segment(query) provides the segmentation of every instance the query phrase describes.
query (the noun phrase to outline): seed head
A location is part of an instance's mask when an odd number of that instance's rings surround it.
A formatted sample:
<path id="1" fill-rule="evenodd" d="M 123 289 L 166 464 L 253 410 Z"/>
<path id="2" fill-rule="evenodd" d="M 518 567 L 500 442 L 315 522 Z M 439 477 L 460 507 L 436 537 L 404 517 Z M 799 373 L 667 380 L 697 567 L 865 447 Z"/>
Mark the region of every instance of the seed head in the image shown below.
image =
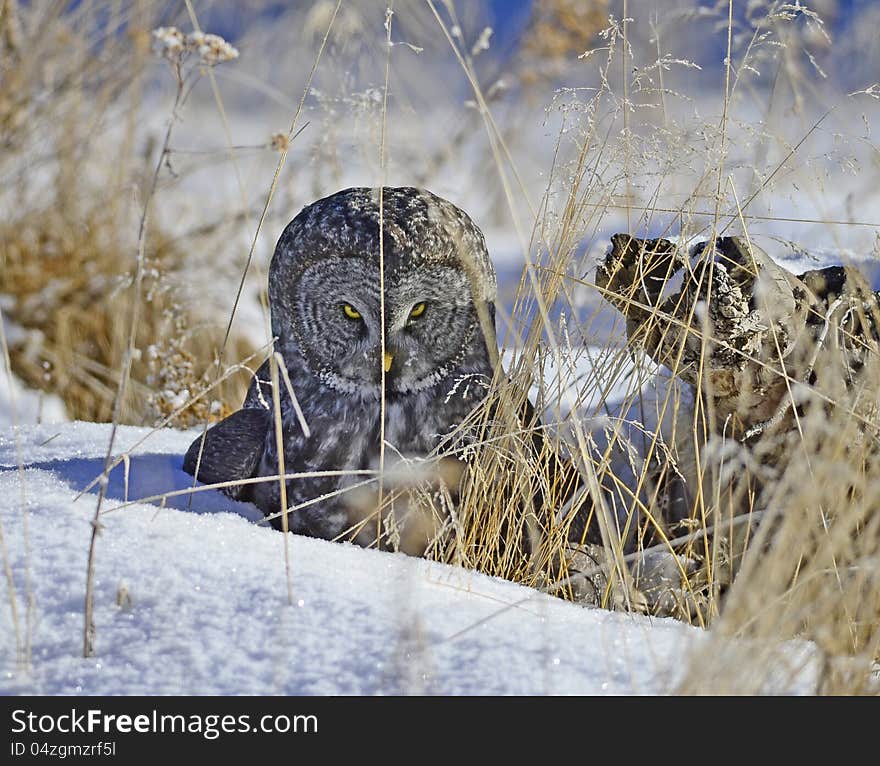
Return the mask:
<path id="1" fill-rule="evenodd" d="M 220 36 L 197 31 L 184 35 L 177 27 L 159 27 L 152 32 L 154 49 L 161 56 L 175 63 L 180 63 L 187 54 L 196 54 L 199 59 L 199 63 L 205 66 L 213 66 L 239 57 L 239 51 Z"/>
<path id="2" fill-rule="evenodd" d="M 186 42 L 188 49 L 198 53 L 201 63 L 208 66 L 212 66 L 227 61 L 235 59 L 239 56 L 239 51 L 220 36 L 201 32 L 194 32 L 187 35 Z"/>
<path id="3" fill-rule="evenodd" d="M 175 27 L 159 27 L 152 31 L 154 51 L 165 58 L 174 61 L 179 59 L 183 54 L 186 42 L 183 33 Z"/>
<path id="4" fill-rule="evenodd" d="M 283 152 L 288 150 L 290 145 L 290 141 L 287 133 L 281 132 L 277 132 L 271 135 L 270 144 L 271 148 L 276 151 Z"/>

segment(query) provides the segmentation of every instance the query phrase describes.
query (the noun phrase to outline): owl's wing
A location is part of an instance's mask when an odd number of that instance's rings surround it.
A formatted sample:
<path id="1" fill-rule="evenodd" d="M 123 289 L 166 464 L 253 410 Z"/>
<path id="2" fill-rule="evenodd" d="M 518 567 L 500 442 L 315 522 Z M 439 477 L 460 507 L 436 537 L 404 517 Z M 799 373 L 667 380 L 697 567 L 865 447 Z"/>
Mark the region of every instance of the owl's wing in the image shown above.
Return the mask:
<path id="1" fill-rule="evenodd" d="M 198 481 L 209 484 L 252 478 L 256 473 L 262 457 L 267 433 L 271 423 L 271 415 L 268 410 L 257 408 L 240 409 L 206 431 L 203 450 L 201 436 L 197 437 L 188 449 L 183 462 L 183 470 L 196 477 Z M 252 489 L 250 485 L 224 488 L 224 492 L 235 499 L 248 500 Z M 201 448 L 201 462 L 198 461 Z"/>

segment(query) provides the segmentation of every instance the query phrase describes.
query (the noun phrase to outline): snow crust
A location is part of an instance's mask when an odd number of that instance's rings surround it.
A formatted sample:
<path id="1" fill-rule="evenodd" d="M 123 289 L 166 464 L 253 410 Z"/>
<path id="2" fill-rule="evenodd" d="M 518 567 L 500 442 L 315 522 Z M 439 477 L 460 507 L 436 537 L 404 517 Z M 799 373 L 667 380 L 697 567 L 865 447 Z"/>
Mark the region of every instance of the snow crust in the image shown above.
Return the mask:
<path id="1" fill-rule="evenodd" d="M 14 581 L 20 640 L 30 646 L 30 669 L 19 668 L 9 594 L 4 595 L 0 611 L 0 694 L 652 694 L 670 692 L 700 631 L 672 620 L 652 619 L 580 607 L 517 585 L 458 568 L 393 554 L 289 535 L 293 605 L 288 605 L 283 534 L 259 524 L 256 510 L 212 491 L 195 494 L 189 511 L 186 498 L 125 505 L 124 464 L 112 471 L 97 545 L 95 591 L 95 656 L 82 659 L 83 612 L 88 548 L 97 495 L 78 491 L 100 474 L 110 430 L 106 424 L 77 423 L 21 427 L 0 431 L 0 517 Z M 194 433 L 121 427 L 118 432 L 117 453 L 142 441 L 129 458 L 127 492 L 130 500 L 189 486 L 192 479 L 181 471 L 181 457 Z"/>

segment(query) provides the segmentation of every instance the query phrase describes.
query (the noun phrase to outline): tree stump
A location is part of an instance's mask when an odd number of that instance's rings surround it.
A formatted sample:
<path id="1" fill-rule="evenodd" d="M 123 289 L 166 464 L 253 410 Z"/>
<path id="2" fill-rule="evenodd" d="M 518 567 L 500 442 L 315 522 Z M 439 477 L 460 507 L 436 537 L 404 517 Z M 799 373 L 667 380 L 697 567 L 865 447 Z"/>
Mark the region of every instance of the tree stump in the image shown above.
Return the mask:
<path id="1" fill-rule="evenodd" d="M 603 262 L 597 266 L 595 281 L 605 298 L 625 316 L 628 341 L 693 388 L 699 412 L 680 414 L 676 472 L 661 466 L 655 473 L 661 491 L 650 522 L 663 528 L 665 540 L 689 530 L 703 531 L 700 540 L 712 539 L 712 588 L 731 583 L 755 534 L 752 522 L 765 515 L 780 477 L 798 461 L 795 473 L 809 469 L 809 453 L 817 454 L 815 439 L 835 438 L 835 431 L 857 422 L 856 437 L 842 446 L 841 458 L 853 465 L 878 452 L 878 323 L 880 300 L 857 270 L 840 265 L 794 274 L 782 268 L 756 245 L 738 237 L 723 237 L 691 247 L 663 239 L 640 239 L 617 233 Z"/>
<path id="2" fill-rule="evenodd" d="M 644 348 L 648 355 L 705 395 L 716 433 L 737 434 L 744 440 L 753 439 L 771 428 L 784 431 L 792 426 L 793 416 L 806 387 L 831 400 L 852 389 L 871 354 L 878 352 L 878 297 L 856 270 L 838 265 L 794 275 L 778 265 L 758 247 L 737 237 L 720 237 L 714 242 L 700 242 L 687 253 L 682 246 L 664 239 L 645 240 L 618 233 L 612 237 L 612 248 L 596 270 L 596 283 L 606 298 L 626 316 L 629 343 Z M 670 296 L 664 293 L 680 277 L 682 286 Z"/>

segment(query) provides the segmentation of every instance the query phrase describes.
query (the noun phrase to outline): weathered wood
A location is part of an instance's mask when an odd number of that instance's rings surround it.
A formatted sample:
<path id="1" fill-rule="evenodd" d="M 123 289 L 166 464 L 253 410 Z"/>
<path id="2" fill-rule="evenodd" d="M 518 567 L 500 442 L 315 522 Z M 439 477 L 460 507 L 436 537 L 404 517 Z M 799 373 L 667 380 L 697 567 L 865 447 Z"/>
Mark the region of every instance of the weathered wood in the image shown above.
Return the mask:
<path id="1" fill-rule="evenodd" d="M 857 271 L 837 265 L 796 275 L 782 268 L 758 247 L 734 236 L 697 244 L 689 253 L 679 244 L 664 239 L 644 240 L 621 234 L 612 236 L 612 248 L 597 269 L 595 281 L 607 299 L 625 315 L 630 343 L 644 347 L 649 356 L 698 389 L 708 398 L 718 426 L 754 437 L 768 425 L 791 425 L 791 386 L 820 383 L 825 397 L 851 385 L 870 353 L 877 353 L 878 300 Z M 664 297 L 664 287 L 680 276 L 681 284 L 675 293 Z"/>
<path id="2" fill-rule="evenodd" d="M 609 252 L 596 271 L 596 283 L 605 296 L 626 318 L 628 341 L 694 388 L 700 412 L 677 412 L 671 447 L 677 465 L 674 471 L 660 461 L 645 479 L 658 488 L 643 537 L 665 551 L 665 540 L 705 523 L 707 513 L 720 520 L 711 533 L 711 567 L 698 567 L 687 588 L 679 588 L 663 567 L 649 566 L 638 578 L 650 609 L 662 614 L 669 599 L 687 607 L 689 597 L 711 590 L 719 595 L 733 580 L 756 536 L 753 524 L 774 501 L 778 480 L 790 470 L 808 471 L 811 439 L 827 439 L 834 424 L 851 429 L 837 449 L 845 465 L 857 465 L 880 448 L 877 387 L 880 301 L 858 270 L 838 265 L 793 275 L 751 242 L 730 236 L 689 247 L 664 239 L 644 240 L 616 233 Z M 782 521 L 771 512 L 759 546 L 766 551 Z M 673 552 L 701 560 L 707 555 L 700 547 L 672 545 Z M 745 522 L 734 527 L 731 518 Z"/>

